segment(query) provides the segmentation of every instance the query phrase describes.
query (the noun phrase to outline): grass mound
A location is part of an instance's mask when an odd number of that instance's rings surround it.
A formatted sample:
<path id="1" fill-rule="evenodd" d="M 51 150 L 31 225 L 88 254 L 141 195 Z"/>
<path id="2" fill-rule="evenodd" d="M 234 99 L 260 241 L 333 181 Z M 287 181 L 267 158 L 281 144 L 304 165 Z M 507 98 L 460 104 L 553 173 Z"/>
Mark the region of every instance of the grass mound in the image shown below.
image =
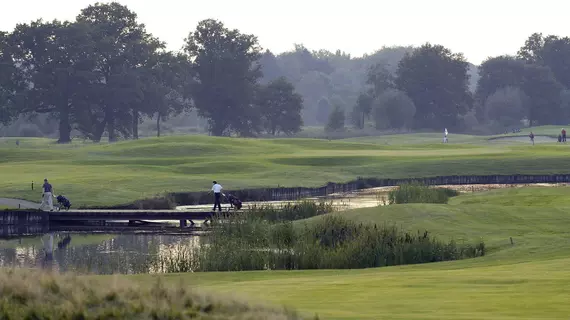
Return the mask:
<path id="1" fill-rule="evenodd" d="M 176 136 L 119 142 L 114 144 L 99 144 L 75 142 L 69 145 L 57 145 L 52 140 L 27 138 L 20 139 L 20 147 L 15 145 L 16 138 L 0 138 L 0 195 L 6 198 L 17 198 L 39 202 L 41 182 L 47 173 L 56 193 L 66 195 L 76 207 L 121 205 L 171 192 L 209 191 L 212 179 L 221 182 L 226 190 L 249 188 L 286 186 L 291 187 L 319 187 L 330 181 L 337 182 L 350 181 L 357 177 L 410 178 L 450 175 L 533 174 L 568 173 L 570 164 L 567 160 L 567 144 L 545 143 L 533 146 L 526 143 L 490 143 L 487 137 L 451 135 L 449 144 L 442 144 L 440 134 L 403 134 L 397 135 L 333 141 L 314 139 L 249 139 L 200 136 Z M 35 189 L 31 190 L 31 182 L 35 181 Z"/>
<path id="2" fill-rule="evenodd" d="M 294 306 L 297 310 L 314 312 L 327 319 L 468 319 L 472 320 L 495 319 L 563 319 L 568 317 L 570 310 L 567 300 L 570 283 L 570 271 L 567 267 L 570 262 L 570 242 L 568 210 L 569 187 L 537 187 L 504 189 L 459 196 L 451 199 L 448 204 L 407 204 L 351 210 L 332 214 L 339 215 L 356 223 L 388 223 L 403 226 L 410 232 L 424 228 L 440 239 L 452 238 L 459 244 L 484 239 L 487 251 L 484 257 L 435 263 L 369 269 L 207 273 L 182 274 L 169 276 L 169 281 L 177 282 L 183 279 L 193 279 L 198 286 L 219 292 L 238 292 L 271 301 Z M 326 215 L 293 223 L 299 225 L 322 222 Z M 146 282 L 147 276 L 135 276 L 141 281 Z"/>
<path id="3" fill-rule="evenodd" d="M 66 276 L 58 276 L 25 270 L 17 271 L 2 270 L 0 274 L 0 318 L 5 320 L 34 319 L 56 319 L 60 320 L 83 319 L 227 319 L 301 319 L 301 317 L 292 311 L 249 304 L 219 297 L 214 297 L 199 293 L 181 285 L 165 285 L 160 279 L 152 285 L 142 286 L 113 277 L 109 286 L 103 286 L 93 278 Z"/>

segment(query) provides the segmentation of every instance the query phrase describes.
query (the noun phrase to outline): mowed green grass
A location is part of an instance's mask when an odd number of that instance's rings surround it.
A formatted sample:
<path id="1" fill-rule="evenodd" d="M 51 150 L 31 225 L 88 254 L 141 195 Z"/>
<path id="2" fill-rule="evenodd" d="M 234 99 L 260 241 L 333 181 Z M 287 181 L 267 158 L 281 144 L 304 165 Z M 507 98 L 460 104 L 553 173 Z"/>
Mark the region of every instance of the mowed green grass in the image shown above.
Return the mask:
<path id="1" fill-rule="evenodd" d="M 358 176 L 388 178 L 422 177 L 443 175 L 496 174 L 534 174 L 567 173 L 570 169 L 570 146 L 553 143 L 543 143 L 532 146 L 527 143 L 516 142 L 492 143 L 485 137 L 455 135 L 450 133 L 450 144 L 442 144 L 440 134 L 410 134 L 328 141 L 316 139 L 246 139 L 213 137 L 193 135 L 143 139 L 112 144 L 75 143 L 61 146 L 48 139 L 20 139 L 20 147 L 15 146 L 16 138 L 0 138 L 0 197 L 24 199 L 39 202 L 41 194 L 40 187 L 44 177 L 50 178 L 56 194 L 66 194 L 75 206 L 111 205 L 127 203 L 168 191 L 209 191 L 212 180 L 218 180 L 227 189 L 286 186 L 320 186 L 327 182 L 341 182 L 354 179 Z M 554 132 L 554 127 L 541 130 Z M 32 180 L 36 189 L 31 190 Z"/>
<path id="2" fill-rule="evenodd" d="M 490 251 L 485 257 L 459 261 L 359 270 L 344 270 L 233 272 L 178 274 L 163 276 L 170 283 L 182 283 L 217 293 L 231 293 L 254 301 L 259 300 L 288 305 L 309 314 L 317 312 L 322 319 L 566 319 L 570 313 L 570 306 L 567 302 L 570 292 L 570 232 L 570 219 L 567 199 L 570 195 L 570 187 L 535 187 L 498 190 L 456 197 L 448 205 L 426 204 L 412 204 L 354 210 L 338 213 L 353 220 L 372 223 L 394 223 L 412 231 L 426 229 L 439 238 L 473 242 L 483 237 Z M 136 281 L 149 284 L 156 280 L 154 276 L 133 276 Z M 514 245 L 509 241 L 512 236 Z"/>

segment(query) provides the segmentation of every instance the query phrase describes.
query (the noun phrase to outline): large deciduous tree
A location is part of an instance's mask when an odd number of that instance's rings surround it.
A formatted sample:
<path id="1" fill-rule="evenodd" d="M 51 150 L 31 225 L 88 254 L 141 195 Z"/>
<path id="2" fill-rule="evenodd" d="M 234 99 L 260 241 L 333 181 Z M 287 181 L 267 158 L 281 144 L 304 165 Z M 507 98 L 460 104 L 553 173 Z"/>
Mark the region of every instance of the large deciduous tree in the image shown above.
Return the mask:
<path id="1" fill-rule="evenodd" d="M 543 53 L 538 51 L 535 44 L 528 44 L 528 48 L 534 48 L 532 52 L 527 48 L 527 53 L 518 58 L 507 56 L 503 56 L 487 59 L 480 67 L 480 78 L 477 86 L 476 97 L 479 102 L 486 105 L 484 113 L 487 120 L 493 120 L 506 125 L 512 122 L 512 116 L 521 112 L 520 107 L 513 107 L 520 104 L 519 100 L 512 92 L 507 95 L 503 92 L 489 101 L 490 97 L 500 90 L 510 87 L 520 88 L 528 99 L 528 104 L 524 108 L 526 117 L 531 125 L 557 123 L 567 121 L 568 114 L 563 109 L 560 95 L 564 86 L 558 81 L 550 68 L 536 63 L 543 61 Z M 533 38 L 532 42 L 526 41 L 532 43 L 539 40 Z M 506 107 L 515 109 L 506 111 Z M 490 107 L 493 111 L 489 113 Z"/>
<path id="2" fill-rule="evenodd" d="M 359 129 L 363 129 L 365 127 L 365 123 L 366 119 L 370 116 L 372 109 L 372 105 L 375 98 L 373 90 L 368 90 L 368 91 L 360 93 L 352 110 L 350 115 L 351 121 L 354 126 Z"/>
<path id="3" fill-rule="evenodd" d="M 370 86 L 374 96 L 377 97 L 387 90 L 395 88 L 395 79 L 393 74 L 388 70 L 387 66 L 379 63 L 372 66 L 368 69 L 366 84 Z"/>
<path id="4" fill-rule="evenodd" d="M 84 25 L 58 21 L 46 22 L 40 20 L 25 24 L 18 24 L 7 40 L 12 59 L 26 85 L 19 87 L 19 95 L 23 98 L 18 104 L 18 112 L 22 114 L 49 113 L 59 120 L 59 143 L 67 143 L 71 141 L 71 135 L 73 113 L 84 96 L 85 89 L 92 79 L 92 64 L 89 58 L 90 50 L 89 39 L 85 37 L 85 30 Z"/>
<path id="5" fill-rule="evenodd" d="M 283 77 L 281 77 L 260 88 L 258 94 L 258 103 L 260 111 L 263 116 L 263 128 L 270 134 L 275 135 L 281 132 L 289 135 L 300 131 L 303 123 L 301 116 L 301 111 L 303 107 L 303 99 L 295 90 L 292 84 Z"/>
<path id="6" fill-rule="evenodd" d="M 366 119 L 369 118 L 373 110 L 373 102 L 383 93 L 387 90 L 395 88 L 394 79 L 394 75 L 388 70 L 387 66 L 381 63 L 377 63 L 368 68 L 365 85 L 365 90 L 358 95 L 356 102 L 351 113 L 351 119 L 353 124 L 356 128 L 363 129 Z M 376 121 L 376 128 L 380 124 Z"/>
<path id="7" fill-rule="evenodd" d="M 329 132 L 340 131 L 344 129 L 345 127 L 345 122 L 346 118 L 345 116 L 345 112 L 340 106 L 336 105 L 335 105 L 329 116 L 328 122 L 327 123 L 325 127 L 325 131 Z"/>
<path id="8" fill-rule="evenodd" d="M 531 125 L 562 124 L 566 124 L 568 119 L 566 114 L 562 108 L 561 93 L 564 88 L 555 78 L 551 70 L 547 67 L 530 64 L 525 66 L 525 71 L 523 81 L 521 88 L 528 96 L 530 101 L 530 109 L 528 119 Z"/>
<path id="9" fill-rule="evenodd" d="M 544 44 L 546 39 L 543 37 L 542 33 L 534 33 L 528 37 L 525 43 L 519 50 L 517 54 L 519 58 L 530 64 L 543 64 L 543 56 L 542 56 Z"/>
<path id="10" fill-rule="evenodd" d="M 499 89 L 487 98 L 484 107 L 486 118 L 489 122 L 495 122 L 503 126 L 507 126 L 520 125 L 522 119 L 527 118 L 529 114 L 529 98 L 520 88 L 508 86 Z"/>
<path id="11" fill-rule="evenodd" d="M 525 64 L 523 60 L 510 56 L 499 56 L 497 57 L 489 58 L 482 63 L 479 67 L 479 78 L 477 83 L 477 87 L 475 95 L 476 99 L 482 104 L 486 103 L 487 98 L 493 94 L 499 89 L 507 87 L 520 87 L 524 78 Z"/>
<path id="12" fill-rule="evenodd" d="M 15 101 L 18 83 L 22 83 L 18 79 L 18 73 L 10 52 L 9 51 L 10 47 L 8 45 L 8 34 L 4 32 L 0 32 L 0 124 L 8 124 L 14 119 L 17 114 L 15 107 Z"/>
<path id="13" fill-rule="evenodd" d="M 565 37 L 561 38 L 556 36 L 549 36 L 544 40 L 544 44 L 540 51 L 541 61 L 539 64 L 549 67 L 553 73 L 554 77 L 563 85 L 568 88 L 570 88 L 570 37 Z"/>
<path id="14" fill-rule="evenodd" d="M 382 92 L 373 102 L 375 124 L 377 129 L 392 128 L 396 129 L 409 128 L 412 126 L 416 108 L 413 101 L 403 92 L 396 89 L 389 89 Z"/>
<path id="15" fill-rule="evenodd" d="M 331 105 L 329 101 L 326 97 L 322 97 L 318 102 L 317 104 L 316 113 L 316 117 L 315 117 L 318 124 L 326 124 L 329 115 L 331 111 Z"/>
<path id="16" fill-rule="evenodd" d="M 116 2 L 105 4 L 98 3 L 89 6 L 81 11 L 77 18 L 78 22 L 89 26 L 89 31 L 87 35 L 93 43 L 93 57 L 96 65 L 94 69 L 98 74 L 98 80 L 93 87 L 93 99 L 83 116 L 83 120 L 88 124 L 83 128 L 95 141 L 99 141 L 106 129 L 110 141 L 116 141 L 119 132 L 125 136 L 131 136 L 134 125 L 138 120 L 140 113 L 152 113 L 154 110 L 140 110 L 142 106 L 150 106 L 142 102 L 145 98 L 145 91 L 148 87 L 144 78 L 156 62 L 156 56 L 164 49 L 164 44 L 150 34 L 146 32 L 145 26 L 137 21 L 137 15 L 126 7 Z"/>
<path id="17" fill-rule="evenodd" d="M 397 88 L 405 92 L 412 100 L 416 107 L 414 126 L 418 128 L 428 128 L 440 130 L 442 127 L 453 128 L 458 125 L 459 117 L 467 112 L 472 104 L 472 98 L 468 88 L 469 77 L 468 72 L 468 64 L 462 54 L 452 52 L 448 49 L 440 45 L 432 45 L 428 43 L 418 48 L 412 54 L 407 54 L 400 62 L 397 70 L 395 83 Z"/>
<path id="18" fill-rule="evenodd" d="M 145 98 L 143 108 L 156 117 L 157 131 L 157 136 L 160 136 L 160 124 L 162 120 L 168 119 L 168 117 L 178 115 L 185 111 L 191 110 L 191 99 L 187 89 L 189 84 L 193 82 L 192 76 L 193 74 L 192 65 L 187 56 L 183 54 L 167 52 L 159 55 L 154 65 L 148 71 L 144 80 L 145 88 L 144 87 Z M 139 122 L 134 122 L 133 126 L 137 124 Z"/>
<path id="19" fill-rule="evenodd" d="M 261 118 L 254 105 L 255 93 L 258 81 L 262 76 L 261 68 L 257 62 L 261 56 L 257 38 L 253 35 L 243 34 L 237 29 L 228 29 L 221 22 L 211 19 L 200 21 L 194 32 L 190 33 L 186 41 L 185 50 L 194 63 L 197 81 L 192 87 L 192 97 L 199 114 L 208 120 L 209 129 L 212 134 L 217 136 L 228 135 L 234 132 L 244 136 L 249 136 L 259 131 Z"/>

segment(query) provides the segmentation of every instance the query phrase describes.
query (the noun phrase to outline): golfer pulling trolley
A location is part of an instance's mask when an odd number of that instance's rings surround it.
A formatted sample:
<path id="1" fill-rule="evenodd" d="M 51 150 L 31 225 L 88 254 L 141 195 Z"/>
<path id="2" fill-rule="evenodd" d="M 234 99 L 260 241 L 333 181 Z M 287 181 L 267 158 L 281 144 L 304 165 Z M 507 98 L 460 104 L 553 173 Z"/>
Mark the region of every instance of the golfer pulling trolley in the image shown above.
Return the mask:
<path id="1" fill-rule="evenodd" d="M 213 186 L 211 190 L 214 192 L 214 197 L 215 197 L 214 201 L 214 205 L 213 210 L 215 212 L 217 206 L 220 213 L 222 211 L 221 206 L 221 198 L 222 192 L 221 194 L 223 187 L 219 184 L 216 182 L 218 181 L 213 181 Z"/>
<path id="2" fill-rule="evenodd" d="M 224 196 L 229 203 L 230 204 L 230 208 L 232 208 L 236 210 L 240 210 L 242 207 L 242 201 L 237 197 L 231 194 L 227 196 L 222 192 L 223 188 L 220 184 L 217 183 L 217 181 L 213 181 L 213 185 L 211 191 L 214 192 L 214 206 L 212 210 L 215 212 L 217 206 L 219 212 L 221 212 L 222 211 L 221 206 L 221 197 Z"/>

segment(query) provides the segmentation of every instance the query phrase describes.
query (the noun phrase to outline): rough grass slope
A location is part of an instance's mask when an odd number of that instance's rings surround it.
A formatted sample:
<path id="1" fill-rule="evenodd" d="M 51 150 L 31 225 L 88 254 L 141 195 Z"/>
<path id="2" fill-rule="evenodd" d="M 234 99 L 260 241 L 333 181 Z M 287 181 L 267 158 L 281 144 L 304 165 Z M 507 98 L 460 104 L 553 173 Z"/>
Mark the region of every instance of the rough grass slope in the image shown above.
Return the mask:
<path id="1" fill-rule="evenodd" d="M 86 319 L 194 319 L 303 319 L 297 313 L 283 309 L 266 307 L 258 304 L 250 304 L 233 299 L 212 296 L 197 292 L 190 287 L 182 285 L 166 285 L 157 277 L 155 284 L 148 286 L 138 286 L 132 282 L 113 277 L 111 284 L 104 286 L 93 278 L 66 276 L 59 276 L 27 270 L 3 270 L 0 274 L 0 320 L 41 319 L 67 320 Z"/>

